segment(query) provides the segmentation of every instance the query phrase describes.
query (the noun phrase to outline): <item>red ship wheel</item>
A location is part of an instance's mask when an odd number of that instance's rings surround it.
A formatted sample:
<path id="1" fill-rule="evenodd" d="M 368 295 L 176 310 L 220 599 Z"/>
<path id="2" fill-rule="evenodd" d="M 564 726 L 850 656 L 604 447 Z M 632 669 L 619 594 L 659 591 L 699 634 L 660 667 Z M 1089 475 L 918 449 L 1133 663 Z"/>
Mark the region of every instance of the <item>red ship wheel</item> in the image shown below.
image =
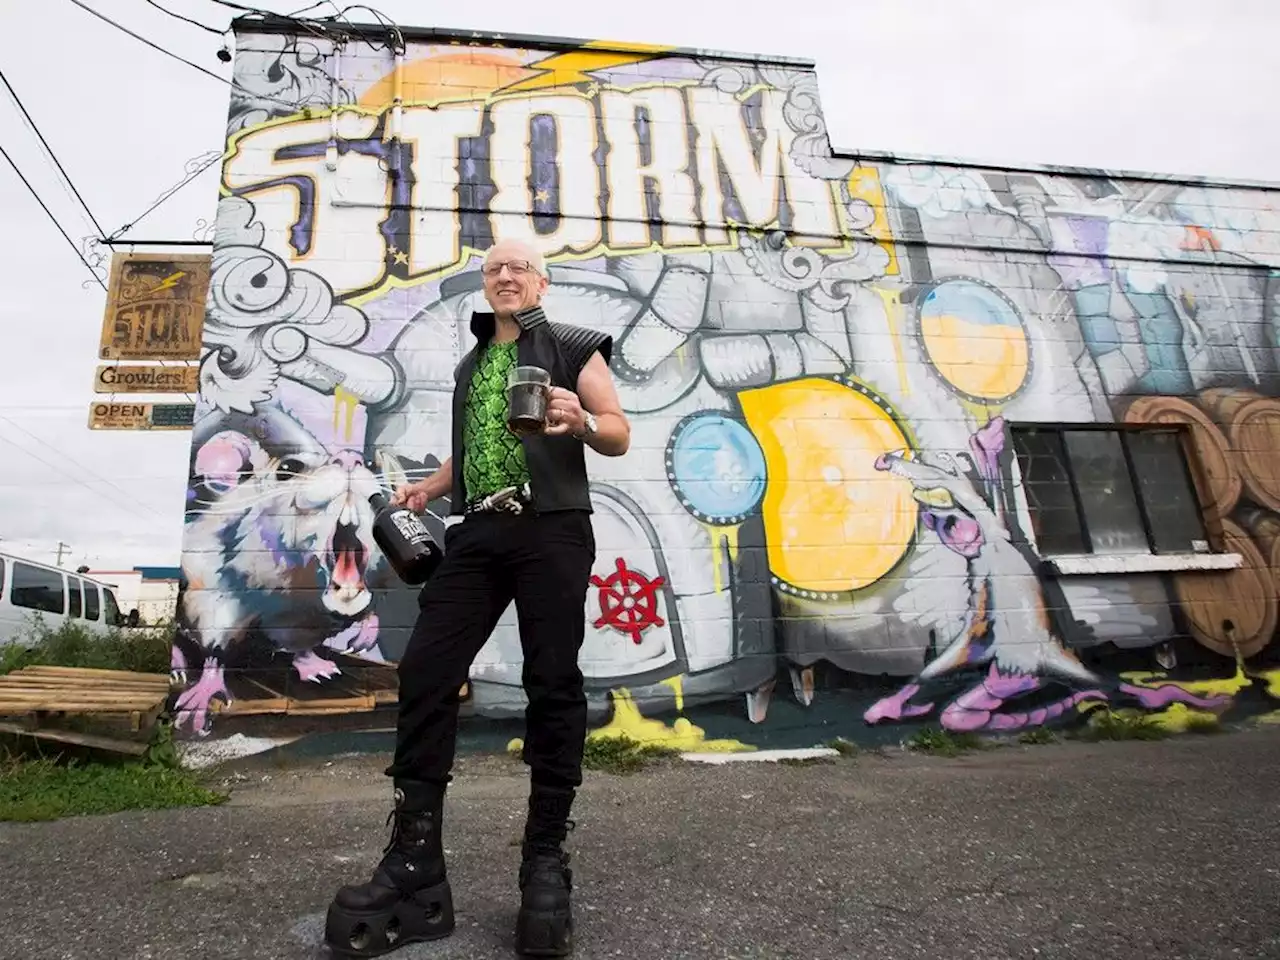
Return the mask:
<path id="1" fill-rule="evenodd" d="M 661 627 L 666 623 L 658 613 L 657 589 L 664 584 L 664 578 L 660 576 L 650 579 L 640 572 L 628 569 L 623 558 L 617 558 L 615 572 L 605 579 L 593 575 L 590 582 L 599 589 L 598 597 L 602 616 L 593 622 L 595 627 L 608 626 L 630 636 L 634 644 L 640 644 L 642 631 L 654 626 Z"/>

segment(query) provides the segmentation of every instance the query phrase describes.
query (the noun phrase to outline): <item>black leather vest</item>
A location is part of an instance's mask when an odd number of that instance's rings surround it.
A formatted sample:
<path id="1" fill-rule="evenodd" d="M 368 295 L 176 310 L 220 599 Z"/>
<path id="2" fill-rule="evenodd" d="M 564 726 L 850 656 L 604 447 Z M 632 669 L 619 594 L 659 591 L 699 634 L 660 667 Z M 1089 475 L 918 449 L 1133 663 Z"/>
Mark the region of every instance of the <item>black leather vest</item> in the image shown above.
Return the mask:
<path id="1" fill-rule="evenodd" d="M 522 331 L 517 342 L 517 364 L 542 367 L 550 372 L 552 385 L 577 392 L 577 376 L 595 351 L 600 351 L 607 365 L 611 358 L 612 336 L 591 329 L 549 321 L 541 307 L 535 306 L 514 315 Z M 591 512 L 583 441 L 566 434 L 561 436 L 529 436 L 521 439 L 529 472 L 533 506 L 539 513 L 578 509 Z M 477 342 L 455 370 L 452 433 L 452 514 L 464 513 L 463 459 L 465 455 L 463 436 L 466 398 L 480 352 L 487 346 L 496 329 L 496 316 L 491 312 L 475 312 L 469 326 Z"/>

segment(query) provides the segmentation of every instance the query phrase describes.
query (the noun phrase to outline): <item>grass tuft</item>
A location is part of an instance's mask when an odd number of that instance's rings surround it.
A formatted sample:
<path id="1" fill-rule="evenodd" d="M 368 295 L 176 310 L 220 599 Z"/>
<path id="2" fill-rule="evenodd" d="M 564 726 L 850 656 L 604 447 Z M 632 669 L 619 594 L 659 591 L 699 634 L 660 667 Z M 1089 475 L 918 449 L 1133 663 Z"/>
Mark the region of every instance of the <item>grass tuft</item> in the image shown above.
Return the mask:
<path id="1" fill-rule="evenodd" d="M 208 789 L 189 771 L 148 762 L 101 763 L 61 762 L 51 758 L 24 759 L 10 756 L 0 760 L 0 821 L 37 822 L 76 816 L 107 814 L 133 810 L 217 805 L 226 801 L 229 795 Z"/>
<path id="2" fill-rule="evenodd" d="M 1088 723 L 1078 731 L 1077 735 L 1080 739 L 1093 742 L 1104 741 L 1127 741 L 1132 740 L 1149 741 L 1162 740 L 1169 736 L 1169 732 L 1157 722 L 1140 712 L 1128 710 L 1114 710 L 1104 707 L 1090 711 Z"/>
<path id="3" fill-rule="evenodd" d="M 1027 745 L 1043 745 L 1058 743 L 1058 737 L 1052 730 L 1042 727 L 1032 729 L 1028 730 L 1019 735 L 1018 742 Z"/>
<path id="4" fill-rule="evenodd" d="M 619 775 L 637 772 L 654 762 L 676 756 L 680 751 L 664 745 L 640 742 L 624 736 L 620 737 L 600 737 L 588 739 L 584 747 L 583 766 L 587 769 Z"/>
<path id="5" fill-rule="evenodd" d="M 953 757 L 969 751 L 984 749 L 985 745 L 981 737 L 971 732 L 956 733 L 932 728 L 923 728 L 912 735 L 906 742 L 907 749 L 916 752 L 939 756 Z"/>
<path id="6" fill-rule="evenodd" d="M 842 737 L 835 737 L 825 743 L 824 746 L 835 750 L 844 757 L 853 757 L 857 755 L 861 752 L 861 748 L 855 743 Z"/>

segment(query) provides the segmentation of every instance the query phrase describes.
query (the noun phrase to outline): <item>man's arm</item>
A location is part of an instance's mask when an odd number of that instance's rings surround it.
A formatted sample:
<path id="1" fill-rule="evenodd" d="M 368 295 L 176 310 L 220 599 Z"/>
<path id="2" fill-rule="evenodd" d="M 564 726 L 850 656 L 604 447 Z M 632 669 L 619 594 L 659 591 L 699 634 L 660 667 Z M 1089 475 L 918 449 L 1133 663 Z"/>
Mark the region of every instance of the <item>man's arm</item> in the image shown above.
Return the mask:
<path id="1" fill-rule="evenodd" d="M 404 504 L 415 513 L 420 513 L 425 510 L 428 503 L 449 493 L 452 487 L 452 459 L 450 455 L 434 473 L 420 481 L 399 487 L 394 493 L 391 502 L 397 505 Z"/>
<path id="2" fill-rule="evenodd" d="M 583 437 L 584 441 L 595 450 L 605 456 L 621 456 L 628 451 L 630 443 L 630 423 L 622 409 L 611 372 L 599 351 L 593 353 L 579 375 L 577 385 L 580 404 L 583 409 L 592 413 L 596 417 L 598 432 L 593 436 L 585 434 L 585 426 L 580 424 L 575 432 Z"/>
<path id="3" fill-rule="evenodd" d="M 613 457 L 620 456 L 628 452 L 630 440 L 630 424 L 622 410 L 610 370 L 602 355 L 597 350 L 590 357 L 577 377 L 577 394 L 558 388 L 552 388 L 549 410 L 555 412 L 545 431 L 548 435 L 572 434 L 579 437 L 600 454 Z M 594 436 L 585 433 L 584 413 L 589 411 L 595 416 L 598 430 Z"/>

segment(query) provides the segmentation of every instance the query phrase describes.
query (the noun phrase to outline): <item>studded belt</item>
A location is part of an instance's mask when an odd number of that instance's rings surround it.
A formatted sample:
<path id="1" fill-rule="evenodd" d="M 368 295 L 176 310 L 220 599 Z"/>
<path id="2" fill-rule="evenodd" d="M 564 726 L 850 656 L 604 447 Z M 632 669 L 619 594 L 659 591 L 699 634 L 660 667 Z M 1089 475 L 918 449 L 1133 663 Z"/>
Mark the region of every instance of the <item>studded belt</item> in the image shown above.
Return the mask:
<path id="1" fill-rule="evenodd" d="M 475 499 L 467 503 L 464 508 L 464 514 L 487 513 L 505 511 L 519 515 L 531 502 L 531 491 L 529 483 L 508 487 L 494 492 L 484 497 Z"/>

